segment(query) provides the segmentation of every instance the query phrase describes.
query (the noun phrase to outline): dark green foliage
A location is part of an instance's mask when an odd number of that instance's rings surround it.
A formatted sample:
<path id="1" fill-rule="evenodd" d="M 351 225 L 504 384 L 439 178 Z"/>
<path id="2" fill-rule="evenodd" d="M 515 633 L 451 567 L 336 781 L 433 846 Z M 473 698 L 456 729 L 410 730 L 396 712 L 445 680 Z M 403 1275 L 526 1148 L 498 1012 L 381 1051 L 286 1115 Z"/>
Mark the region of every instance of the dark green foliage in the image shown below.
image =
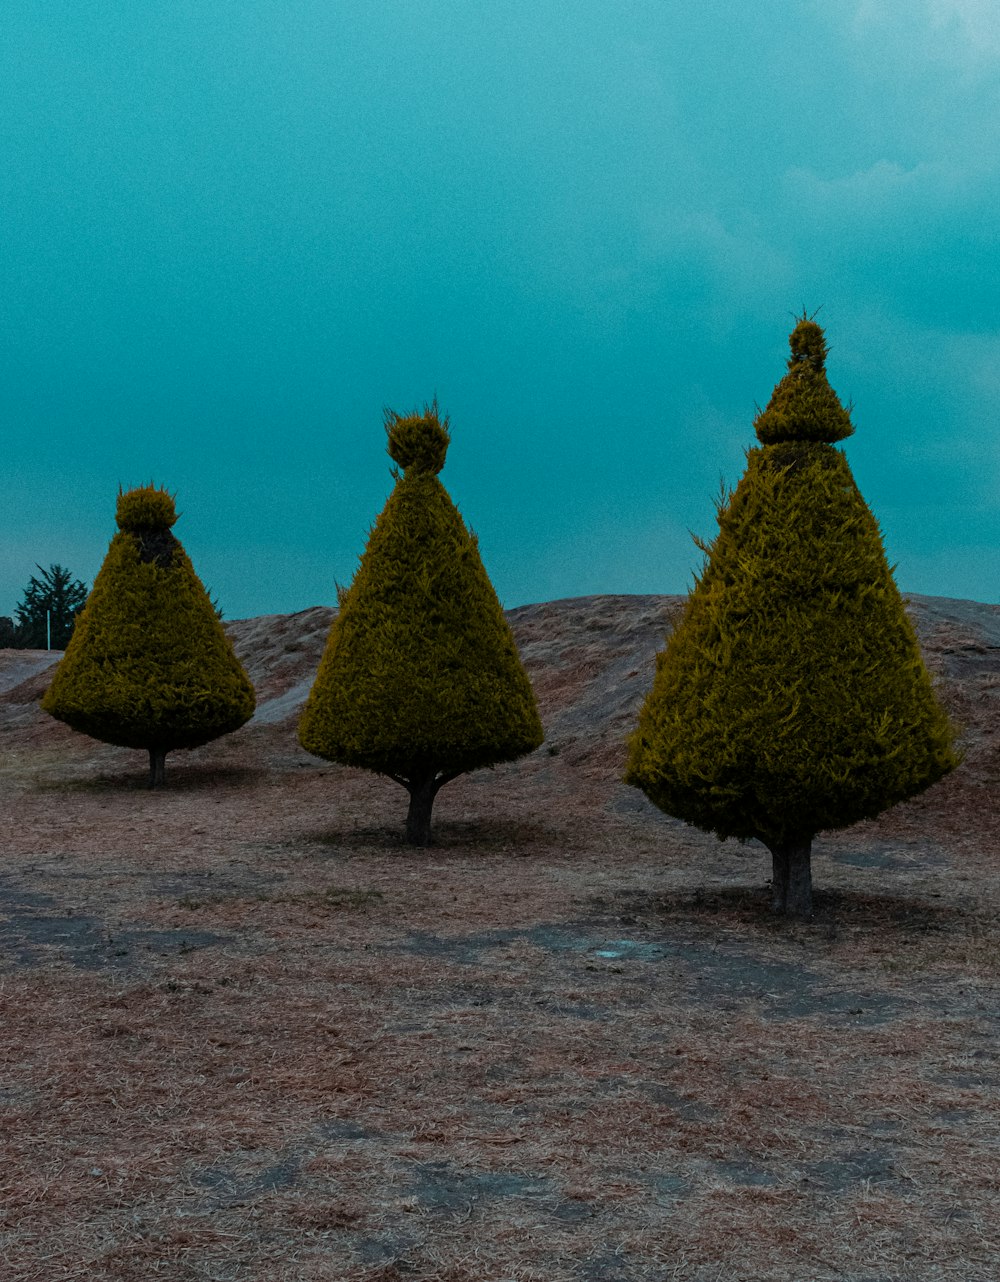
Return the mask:
<path id="1" fill-rule="evenodd" d="M 833 443 L 844 439 L 854 432 L 849 413 L 841 405 L 825 374 L 826 345 L 823 330 L 812 320 L 802 316 L 790 337 L 791 355 L 788 362 L 788 372 L 776 386 L 766 408 L 757 417 L 754 425 L 759 440 L 765 445 L 785 441 L 815 441 Z"/>
<path id="2" fill-rule="evenodd" d="M 386 411 L 387 451 L 399 467 L 412 471 L 424 471 L 435 475 L 442 470 L 450 440 L 447 418 L 443 424 L 438 418 L 436 401 L 426 408 L 423 414 L 414 414 L 403 417 L 396 415 L 391 411 Z"/>
<path id="3" fill-rule="evenodd" d="M 166 491 L 150 485 L 119 493 L 116 509 L 116 521 L 120 529 L 134 533 L 142 531 L 168 530 L 176 523 L 177 515 L 173 497 Z"/>
<path id="4" fill-rule="evenodd" d="M 42 578 L 31 577 L 19 605 L 15 609 L 16 623 L 13 633 L 5 643 L 23 649 L 65 649 L 73 632 L 75 621 L 87 598 L 87 587 L 82 581 L 73 579 L 70 571 L 58 564 L 52 564 L 47 570 L 37 565 Z"/>
<path id="5" fill-rule="evenodd" d="M 627 781 L 643 789 L 660 809 L 723 837 L 758 838 L 770 847 L 778 863 L 793 850 L 806 860 L 813 835 L 870 817 L 937 781 L 957 764 L 951 727 L 938 702 L 882 548 L 880 533 L 840 451 L 808 434 L 749 450 L 746 471 L 735 491 L 718 505 L 719 532 L 681 620 L 658 658 L 655 678 L 631 743 Z"/>
<path id="6" fill-rule="evenodd" d="M 118 508 L 119 533 L 115 535 L 65 655 L 42 702 L 42 708 L 80 732 L 113 744 L 150 749 L 151 759 L 173 749 L 198 746 L 237 728 L 251 717 L 255 704 L 254 691 L 184 550 L 169 528 L 176 519 L 172 499 L 165 492 L 146 487 L 119 496 Z"/>
<path id="7" fill-rule="evenodd" d="M 540 745 L 543 733 L 529 680 L 521 664 L 511 632 L 481 560 L 476 542 L 436 475 L 448 444 L 447 422 L 441 423 L 433 406 L 420 416 L 387 415 L 390 454 L 399 463 L 409 460 L 373 530 L 351 586 L 340 594 L 340 607 L 300 723 L 299 738 L 308 751 L 331 760 L 385 774 L 411 791 L 410 840 L 423 845 L 429 837 L 430 811 L 437 788 L 459 774 L 521 756 Z"/>

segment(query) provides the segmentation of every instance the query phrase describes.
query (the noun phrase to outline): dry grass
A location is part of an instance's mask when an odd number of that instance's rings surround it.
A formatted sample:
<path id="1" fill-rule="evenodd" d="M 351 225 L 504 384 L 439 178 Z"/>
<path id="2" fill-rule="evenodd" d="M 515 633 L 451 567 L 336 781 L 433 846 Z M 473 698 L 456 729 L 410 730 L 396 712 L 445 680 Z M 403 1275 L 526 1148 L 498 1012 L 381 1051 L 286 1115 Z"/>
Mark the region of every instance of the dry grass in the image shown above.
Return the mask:
<path id="1" fill-rule="evenodd" d="M 995 653 L 926 600 L 919 618 L 952 710 L 965 726 L 970 756 L 955 777 L 881 819 L 816 843 L 817 918 L 806 926 L 775 921 L 768 912 L 763 851 L 715 841 L 660 816 L 620 783 L 623 743 L 672 603 L 659 598 L 603 598 L 525 608 L 517 636 L 540 695 L 550 742 L 526 762 L 452 783 L 437 802 L 438 846 L 418 853 L 399 845 L 404 795 L 392 784 L 309 760 L 295 747 L 293 722 L 258 725 L 168 764 L 169 789 L 148 794 L 141 756 L 89 743 L 40 717 L 24 692 L 0 700 L 0 801 L 5 819 L 0 880 L 0 1280 L 11 1282 L 841 1282 L 994 1282 L 1000 1274 L 1000 1072 L 998 999 L 1000 875 Z M 314 666 L 329 612 L 236 625 L 260 690 L 279 700 Z M 987 607 L 971 607 L 969 627 L 994 626 Z"/>
<path id="2" fill-rule="evenodd" d="M 895 834 L 887 824 L 821 843 L 817 852 L 818 914 L 809 926 L 778 923 L 767 912 L 760 853 L 716 842 L 653 816 L 621 813 L 621 790 L 582 794 L 573 765 L 540 753 L 531 763 L 456 783 L 440 799 L 439 846 L 421 854 L 398 845 L 401 797 L 391 785 L 331 768 L 178 767 L 171 792 L 146 794 L 126 753 L 88 788 L 77 760 L 46 760 L 42 780 L 8 779 L 6 805 L 15 821 L 0 885 L 7 912 L 0 989 L 5 1129 L 0 1225 L 5 1282 L 364 1280 L 368 1282 L 598 1282 L 994 1279 L 998 1266 L 997 867 L 984 797 L 955 834 L 948 807 L 894 816 Z M 560 804 L 533 807 L 539 788 Z"/>

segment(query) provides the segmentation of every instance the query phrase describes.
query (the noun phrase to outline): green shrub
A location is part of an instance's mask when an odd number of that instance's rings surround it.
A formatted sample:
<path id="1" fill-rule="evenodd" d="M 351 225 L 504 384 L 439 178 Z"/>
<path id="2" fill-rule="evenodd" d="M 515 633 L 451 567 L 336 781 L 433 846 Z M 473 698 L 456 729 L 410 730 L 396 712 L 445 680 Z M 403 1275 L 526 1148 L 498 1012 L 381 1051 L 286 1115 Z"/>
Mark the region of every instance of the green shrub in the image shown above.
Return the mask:
<path id="1" fill-rule="evenodd" d="M 253 688 L 186 553 L 169 528 L 177 520 L 171 495 L 150 485 L 119 495 L 117 511 L 118 532 L 113 540 L 41 707 L 79 732 L 116 745 L 149 750 L 152 787 L 162 783 L 166 752 L 201 745 L 241 726 L 252 716 L 255 704 Z"/>
<path id="2" fill-rule="evenodd" d="M 772 853 L 774 907 L 803 916 L 811 911 L 810 845 L 817 831 L 847 827 L 925 789 L 958 764 L 952 728 L 940 706 L 883 550 L 879 530 L 840 451 L 831 445 L 854 429 L 826 379 L 821 327 L 803 318 L 792 333 L 789 370 L 755 424 L 763 447 L 748 450 L 746 473 L 718 508 L 719 531 L 678 625 L 657 660 L 656 675 L 631 742 L 626 781 L 642 789 L 660 809 L 723 837 L 758 838 Z"/>
<path id="3" fill-rule="evenodd" d="M 509 627 L 479 555 L 478 547 L 436 474 L 443 465 L 449 439 L 448 426 L 433 406 L 404 418 L 387 411 L 388 451 L 405 473 L 395 472 L 396 485 L 371 533 L 352 585 L 340 594 L 339 610 L 300 722 L 299 738 L 306 751 L 331 760 L 385 774 L 411 793 L 406 832 L 409 843 L 427 845 L 434 799 L 441 786 L 462 773 L 518 757 L 538 747 L 544 737 L 534 697 Z"/>

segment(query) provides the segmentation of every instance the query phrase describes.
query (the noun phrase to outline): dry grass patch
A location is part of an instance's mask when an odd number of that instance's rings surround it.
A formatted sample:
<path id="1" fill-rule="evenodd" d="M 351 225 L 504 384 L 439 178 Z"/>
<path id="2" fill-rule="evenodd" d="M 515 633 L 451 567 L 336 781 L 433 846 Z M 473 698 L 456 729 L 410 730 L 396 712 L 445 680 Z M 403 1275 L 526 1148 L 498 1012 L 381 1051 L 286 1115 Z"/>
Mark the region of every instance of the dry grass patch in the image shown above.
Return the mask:
<path id="1" fill-rule="evenodd" d="M 612 632 L 625 607 L 611 599 L 526 610 L 527 658 L 541 675 L 557 751 L 450 784 L 437 803 L 438 846 L 415 853 L 399 843 L 406 795 L 393 784 L 309 761 L 286 725 L 250 726 L 204 754 L 180 754 L 163 794 L 143 789 L 144 763 L 31 723 L 5 744 L 0 790 L 6 825 L 0 881 L 0 1252 L 3 1282 L 785 1282 L 990 1282 L 1000 1275 L 1000 1000 L 1000 821 L 995 802 L 996 753 L 983 700 L 966 702 L 975 741 L 965 770 L 884 819 L 816 842 L 817 919 L 807 925 L 776 921 L 768 911 L 764 851 L 714 840 L 663 818 L 617 781 L 630 698 L 663 625 L 662 602 L 646 600 L 636 642 Z M 303 674 L 292 666 L 273 687 L 276 698 Z M 601 646 L 615 679 L 600 676 Z"/>

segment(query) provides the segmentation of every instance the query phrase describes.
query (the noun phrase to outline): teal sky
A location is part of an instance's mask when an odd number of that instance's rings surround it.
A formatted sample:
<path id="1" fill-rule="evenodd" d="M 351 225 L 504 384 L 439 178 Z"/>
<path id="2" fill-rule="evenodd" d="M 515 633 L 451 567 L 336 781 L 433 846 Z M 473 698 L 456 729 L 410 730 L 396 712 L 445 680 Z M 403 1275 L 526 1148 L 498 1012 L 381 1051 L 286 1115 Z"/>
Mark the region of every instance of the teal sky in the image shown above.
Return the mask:
<path id="1" fill-rule="evenodd" d="M 186 0 L 4 0 L 0 53 L 0 614 L 11 613 L 36 563 L 60 562 L 91 582 L 113 533 L 116 489 L 153 480 L 175 492 L 182 517 L 174 529 L 229 618 L 334 602 L 391 487 L 381 409 L 410 410 L 436 395 L 454 430 L 444 482 L 478 536 L 486 565 L 506 606 L 592 592 L 685 592 L 700 559 L 688 531 L 712 537 L 719 480 L 738 481 L 755 414 L 784 370 L 794 313 L 821 308 L 833 387 L 853 405 L 857 432 L 844 447 L 906 592 L 1000 600 L 1000 271 L 1000 32 L 993 0 L 765 0 L 736 8 L 724 0 Z"/>

